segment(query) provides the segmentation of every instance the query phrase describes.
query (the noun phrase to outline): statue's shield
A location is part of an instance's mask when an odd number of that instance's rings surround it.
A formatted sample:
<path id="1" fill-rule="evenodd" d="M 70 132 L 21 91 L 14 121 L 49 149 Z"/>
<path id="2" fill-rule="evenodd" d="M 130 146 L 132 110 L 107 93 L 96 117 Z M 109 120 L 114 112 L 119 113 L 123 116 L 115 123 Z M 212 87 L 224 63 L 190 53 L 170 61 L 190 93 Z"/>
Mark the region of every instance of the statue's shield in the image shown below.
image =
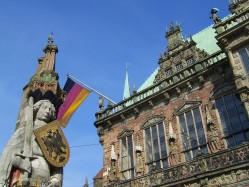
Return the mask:
<path id="1" fill-rule="evenodd" d="M 52 165 L 56 167 L 62 167 L 68 162 L 70 154 L 70 149 L 67 141 L 60 127 L 59 122 L 56 120 L 52 122 L 35 130 L 34 131 L 35 136 L 42 151 L 47 161 Z"/>

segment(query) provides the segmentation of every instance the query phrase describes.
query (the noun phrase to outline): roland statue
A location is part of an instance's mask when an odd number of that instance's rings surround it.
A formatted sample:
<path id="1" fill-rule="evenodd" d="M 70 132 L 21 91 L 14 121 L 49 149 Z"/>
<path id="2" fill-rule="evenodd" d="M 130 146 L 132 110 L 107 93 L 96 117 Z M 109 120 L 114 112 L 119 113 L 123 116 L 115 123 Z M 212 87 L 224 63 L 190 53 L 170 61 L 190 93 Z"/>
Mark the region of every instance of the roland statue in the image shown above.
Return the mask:
<path id="1" fill-rule="evenodd" d="M 19 121 L 20 125 L 13 134 L 11 138 L 7 144 L 3 152 L 0 162 L 0 187 L 36 187 L 40 186 L 51 187 L 62 187 L 63 167 L 55 167 L 48 163 L 43 154 L 34 133 L 34 130 L 43 126 L 55 119 L 55 108 L 53 104 L 48 100 L 41 100 L 35 103 L 33 98 L 29 97 L 27 105 L 23 110 Z"/>

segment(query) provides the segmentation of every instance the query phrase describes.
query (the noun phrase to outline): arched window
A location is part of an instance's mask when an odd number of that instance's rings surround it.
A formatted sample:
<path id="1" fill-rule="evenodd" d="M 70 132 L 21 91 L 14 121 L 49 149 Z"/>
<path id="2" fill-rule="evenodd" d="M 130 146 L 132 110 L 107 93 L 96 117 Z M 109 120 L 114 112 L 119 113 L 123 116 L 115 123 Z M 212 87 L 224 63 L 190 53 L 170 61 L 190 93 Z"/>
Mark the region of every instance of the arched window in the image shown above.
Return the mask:
<path id="1" fill-rule="evenodd" d="M 134 177 L 134 161 L 133 144 L 133 131 L 127 129 L 120 133 L 118 137 L 120 139 L 121 149 L 121 171 L 125 180 L 130 179 Z"/>
<path id="2" fill-rule="evenodd" d="M 227 94 L 215 99 L 215 105 L 217 109 L 219 114 L 224 136 L 226 140 L 228 149 L 229 148 L 238 145 L 244 142 L 249 139 L 249 121 L 244 107 L 243 104 L 237 96 L 232 93 L 228 94 Z"/>
<path id="3" fill-rule="evenodd" d="M 180 131 L 182 142 L 183 153 L 186 161 L 188 161 L 198 156 L 198 152 L 199 150 L 204 154 L 208 152 L 205 133 L 204 130 L 201 114 L 199 107 L 201 103 L 200 101 L 185 101 L 185 103 L 176 110 L 174 114 L 178 116 L 178 119 L 180 127 Z"/>
<path id="4" fill-rule="evenodd" d="M 154 116 L 142 124 L 141 128 L 144 129 L 145 144 L 146 158 L 146 163 L 148 166 L 149 170 L 156 167 L 157 168 L 164 168 L 168 167 L 167 151 L 166 147 L 166 143 L 164 125 L 164 117 Z"/>

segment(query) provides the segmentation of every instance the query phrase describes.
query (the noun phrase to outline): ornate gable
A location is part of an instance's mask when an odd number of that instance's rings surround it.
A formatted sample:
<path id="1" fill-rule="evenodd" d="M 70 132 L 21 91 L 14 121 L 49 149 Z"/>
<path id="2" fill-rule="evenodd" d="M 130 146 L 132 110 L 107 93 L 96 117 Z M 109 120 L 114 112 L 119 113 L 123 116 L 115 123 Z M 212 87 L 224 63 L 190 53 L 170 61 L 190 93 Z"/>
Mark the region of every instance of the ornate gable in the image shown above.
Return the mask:
<path id="1" fill-rule="evenodd" d="M 144 129 L 149 127 L 155 125 L 164 121 L 165 117 L 161 115 L 155 115 L 157 116 L 153 116 L 145 121 L 141 126 L 141 129 Z"/>
<path id="2" fill-rule="evenodd" d="M 175 115 L 179 115 L 194 108 L 198 107 L 201 103 L 201 101 L 185 101 L 183 104 L 176 109 L 175 110 L 173 114 Z"/>
<path id="3" fill-rule="evenodd" d="M 154 83 L 158 83 L 159 82 L 165 78 L 167 78 L 178 72 L 179 72 L 201 60 L 208 56 L 208 53 L 196 47 L 196 43 L 195 42 L 190 35 L 190 40 L 183 40 L 181 36 L 181 30 L 179 25 L 173 26 L 173 23 L 171 23 L 169 32 L 167 29 L 166 33 L 166 37 L 168 41 L 168 51 L 165 51 L 163 56 L 161 53 L 158 64 L 159 63 L 160 67 L 156 76 L 155 77 Z"/>

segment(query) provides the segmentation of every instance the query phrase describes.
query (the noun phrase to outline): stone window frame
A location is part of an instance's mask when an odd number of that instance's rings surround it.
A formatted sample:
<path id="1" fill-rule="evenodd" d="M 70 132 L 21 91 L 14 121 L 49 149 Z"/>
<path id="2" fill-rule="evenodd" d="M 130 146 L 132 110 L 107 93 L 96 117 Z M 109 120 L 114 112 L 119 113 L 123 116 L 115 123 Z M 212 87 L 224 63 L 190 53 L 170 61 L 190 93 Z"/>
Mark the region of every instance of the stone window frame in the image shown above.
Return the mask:
<path id="1" fill-rule="evenodd" d="M 165 168 L 169 167 L 169 164 L 167 151 L 167 140 L 165 130 L 166 130 L 165 123 L 165 117 L 161 115 L 154 115 L 146 120 L 140 127 L 143 131 L 144 142 L 145 152 L 145 158 L 146 162 L 145 165 L 147 165 L 147 171 L 149 171 L 155 169 L 157 164 L 160 164 L 160 167 L 157 168 Z M 152 128 L 155 128 L 156 126 L 157 134 L 157 140 L 156 138 L 158 145 L 158 153 L 160 158 L 156 160 L 154 158 L 156 153 L 153 151 L 155 151 L 152 134 Z M 146 140 L 146 130 L 147 130 L 149 129 L 150 138 L 151 146 L 151 161 L 148 161 L 148 150 Z M 162 133 L 161 131 L 158 131 L 159 125 L 163 128 L 163 134 L 159 134 Z M 164 137 L 164 145 L 161 145 L 161 141 L 160 137 Z M 166 150 L 162 150 L 163 147 Z M 161 155 L 164 154 L 164 156 Z"/>
<path id="2" fill-rule="evenodd" d="M 171 68 L 169 68 L 165 70 L 165 77 L 167 78 L 173 75 L 173 69 Z"/>
<path id="3" fill-rule="evenodd" d="M 186 101 L 174 111 L 173 115 L 177 117 L 177 123 L 179 126 L 179 136 L 181 144 L 181 151 L 185 160 L 185 161 L 189 161 L 197 156 L 197 154 L 200 147 L 201 151 L 201 152 L 205 154 L 208 153 L 207 138 L 207 131 L 204 121 L 205 123 L 202 112 L 201 107 L 202 102 L 200 101 Z M 184 149 L 184 145 L 182 144 L 187 141 L 182 139 L 184 139 L 184 138 L 182 130 L 182 127 L 180 123 L 180 118 L 183 114 L 186 129 L 186 133 L 189 139 L 190 134 L 189 133 L 189 125 L 185 122 L 187 122 L 187 118 L 186 116 L 190 111 L 191 113 L 192 118 L 194 125 L 193 123 L 194 133 L 196 138 L 195 142 L 190 140 L 188 143 L 191 146 L 187 149 Z M 194 115 L 194 110 L 198 108 L 199 114 L 199 116 L 201 120 L 202 125 L 202 134 L 203 132 L 204 137 L 199 136 L 198 131 L 200 131 L 201 129 L 197 129 L 196 119 Z M 205 143 L 200 143 L 199 141 L 204 138 Z M 191 144 L 195 144 L 193 143 L 198 144 L 194 147 L 193 148 Z M 189 157 L 186 156 L 188 155 Z"/>
<path id="4" fill-rule="evenodd" d="M 193 56 L 190 57 L 186 59 L 186 63 L 187 67 L 192 65 L 196 62 Z"/>
<path id="5" fill-rule="evenodd" d="M 235 142 L 238 140 L 240 134 L 242 133 L 245 139 L 244 141 L 248 141 L 249 139 L 249 125 L 246 129 L 243 124 L 246 124 L 241 122 L 241 118 L 243 114 L 242 111 L 238 112 L 240 107 L 236 105 L 240 103 L 236 103 L 234 98 L 235 98 L 237 94 L 234 89 L 236 89 L 234 84 L 226 84 L 214 90 L 212 95 L 210 98 L 212 99 L 218 120 L 220 128 L 222 133 L 222 137 L 225 141 L 225 144 L 227 148 L 229 148 L 240 145 L 240 144 L 244 142 Z M 230 114 L 229 116 L 227 108 L 228 103 L 226 102 L 225 101 L 225 97 L 229 96 L 231 94 L 234 102 L 234 106 L 233 109 L 235 109 L 237 115 L 236 115 L 240 122 L 240 124 L 241 130 L 236 132 L 236 131 L 232 129 L 234 128 L 231 123 L 231 118 L 229 118 Z M 222 99 L 223 103 L 224 105 L 225 103 L 225 116 L 223 116 L 220 112 L 216 102 L 220 99 Z M 246 110 L 240 98 L 237 95 L 238 100 L 240 101 L 244 111 L 245 119 L 246 117 L 249 122 L 248 116 L 247 118 Z M 228 134 L 226 128 L 230 128 L 232 132 Z M 234 145 L 229 144 L 229 139 L 232 141 L 233 138 L 233 141 Z M 224 117 L 227 117 L 227 123 Z M 237 136 L 237 140 L 236 139 Z"/>
<path id="6" fill-rule="evenodd" d="M 176 68 L 176 72 L 179 72 L 183 70 L 184 68 L 183 63 L 179 62 L 181 63 L 177 63 L 175 67 Z"/>
<path id="7" fill-rule="evenodd" d="M 246 45 L 237 49 L 233 52 L 233 56 L 236 57 L 238 57 L 237 61 L 236 59 L 235 62 L 237 64 L 238 68 L 238 70 L 240 65 L 238 64 L 242 63 L 240 64 L 242 65 L 246 75 L 247 75 L 248 78 L 249 76 L 249 44 L 247 45 Z M 238 63 L 239 61 L 240 63 Z M 245 55 L 247 56 L 244 56 Z"/>
<path id="8" fill-rule="evenodd" d="M 135 158 L 134 149 L 134 136 L 133 138 L 134 131 L 132 130 L 126 129 L 119 133 L 118 137 L 120 144 L 120 155 L 121 169 L 122 177 L 126 180 L 131 179 L 135 177 L 134 172 L 135 174 L 135 165 L 134 160 L 135 162 L 134 156 Z M 128 158 L 128 164 L 127 168 L 123 169 L 124 165 L 123 167 L 123 143 L 124 139 L 126 144 L 127 149 L 127 153 L 126 157 Z M 132 147 L 131 150 L 132 155 L 129 155 L 129 138 L 131 138 Z M 127 173 L 127 178 L 125 177 L 125 173 Z"/>

